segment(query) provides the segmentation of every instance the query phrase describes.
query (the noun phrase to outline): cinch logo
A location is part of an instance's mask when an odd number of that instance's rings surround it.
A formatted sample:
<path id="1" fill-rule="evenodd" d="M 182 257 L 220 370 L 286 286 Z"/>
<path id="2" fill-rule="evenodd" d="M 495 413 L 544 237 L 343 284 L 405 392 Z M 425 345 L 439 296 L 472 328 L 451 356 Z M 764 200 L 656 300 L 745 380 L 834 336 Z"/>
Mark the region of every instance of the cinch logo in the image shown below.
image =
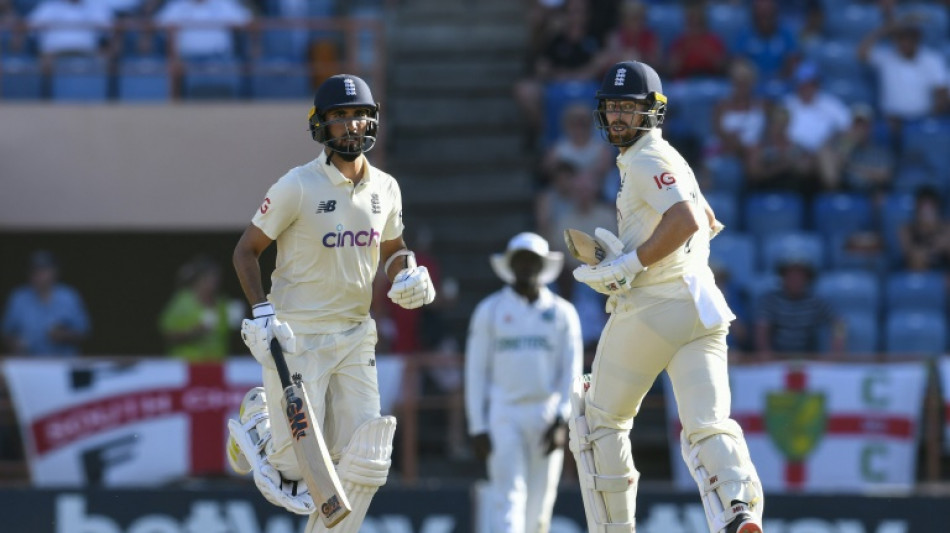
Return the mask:
<path id="1" fill-rule="evenodd" d="M 331 232 L 324 235 L 322 240 L 323 246 L 331 248 L 352 246 L 361 247 L 371 246 L 374 240 L 379 241 L 381 236 L 380 233 L 373 229 L 356 231 L 343 230 L 343 226 L 338 224 L 336 232 Z"/>
<path id="2" fill-rule="evenodd" d="M 355 83 L 352 79 L 346 78 L 344 81 L 345 92 L 347 96 L 356 96 L 356 88 Z"/>
<path id="3" fill-rule="evenodd" d="M 625 78 L 627 69 L 625 68 L 621 68 L 617 70 L 615 78 L 615 86 L 623 86 L 625 82 Z"/>

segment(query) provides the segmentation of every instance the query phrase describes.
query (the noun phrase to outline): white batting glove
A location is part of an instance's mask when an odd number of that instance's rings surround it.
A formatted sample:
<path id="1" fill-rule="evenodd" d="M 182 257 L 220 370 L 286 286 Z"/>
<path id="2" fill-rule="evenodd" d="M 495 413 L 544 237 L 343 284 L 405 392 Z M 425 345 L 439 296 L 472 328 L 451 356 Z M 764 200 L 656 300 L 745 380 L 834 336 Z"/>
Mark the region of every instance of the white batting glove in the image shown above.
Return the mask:
<path id="1" fill-rule="evenodd" d="M 710 240 L 716 237 L 725 227 L 723 223 L 718 220 L 714 220 L 710 231 Z"/>
<path id="2" fill-rule="evenodd" d="M 599 227 L 595 229 L 594 237 L 605 251 L 606 255 L 602 262 L 608 262 L 622 255 L 623 255 L 623 243 L 617 236 L 610 231 L 603 228 Z"/>
<path id="3" fill-rule="evenodd" d="M 595 266 L 583 265 L 573 271 L 574 279 L 586 284 L 598 292 L 609 295 L 619 294 L 629 290 L 636 275 L 645 269 L 641 263 L 635 250 L 609 261 L 603 262 Z"/>
<path id="4" fill-rule="evenodd" d="M 435 288 L 425 266 L 411 266 L 398 272 L 387 295 L 396 304 L 407 309 L 414 309 L 433 302 L 436 294 Z"/>
<path id="5" fill-rule="evenodd" d="M 276 319 L 274 308 L 271 303 L 262 303 L 254 306 L 252 312 L 253 319 L 246 319 L 242 320 L 241 334 L 244 341 L 257 361 L 264 366 L 272 369 L 276 368 L 270 351 L 270 342 L 275 336 L 286 353 L 292 353 L 296 351 L 296 339 L 289 325 Z"/>

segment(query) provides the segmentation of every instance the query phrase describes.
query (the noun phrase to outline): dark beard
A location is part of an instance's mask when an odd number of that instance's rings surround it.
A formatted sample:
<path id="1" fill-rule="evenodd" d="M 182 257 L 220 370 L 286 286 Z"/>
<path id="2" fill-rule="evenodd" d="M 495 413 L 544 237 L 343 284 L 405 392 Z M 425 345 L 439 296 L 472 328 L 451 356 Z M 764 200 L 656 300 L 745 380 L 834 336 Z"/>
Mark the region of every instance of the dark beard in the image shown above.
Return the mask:
<path id="1" fill-rule="evenodd" d="M 362 151 L 354 153 L 350 153 L 334 152 L 340 158 L 347 162 L 352 162 L 360 156 L 362 155 Z"/>

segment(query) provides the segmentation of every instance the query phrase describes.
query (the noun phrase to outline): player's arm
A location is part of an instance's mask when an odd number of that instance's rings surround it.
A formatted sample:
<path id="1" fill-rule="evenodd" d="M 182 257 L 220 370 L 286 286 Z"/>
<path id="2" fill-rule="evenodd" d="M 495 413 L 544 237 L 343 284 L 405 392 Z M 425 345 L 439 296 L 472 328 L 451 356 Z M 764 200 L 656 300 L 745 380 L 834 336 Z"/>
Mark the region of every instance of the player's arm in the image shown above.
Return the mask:
<path id="1" fill-rule="evenodd" d="M 680 201 L 669 208 L 663 215 L 661 220 L 650 237 L 637 248 L 636 252 L 642 265 L 648 267 L 671 254 L 683 245 L 700 228 L 688 201 Z"/>
<path id="2" fill-rule="evenodd" d="M 484 300 L 475 310 L 471 319 L 466 344 L 464 366 L 464 396 L 469 436 L 471 437 L 473 450 L 477 459 L 484 461 L 491 452 L 492 446 L 489 431 L 487 415 L 488 411 L 488 394 L 490 378 L 490 366 L 492 335 L 490 308 L 493 309 L 498 304 L 490 305 Z"/>
<path id="3" fill-rule="evenodd" d="M 248 302 L 252 306 L 266 301 L 266 297 L 261 279 L 261 271 L 259 261 L 260 254 L 273 242 L 260 228 L 253 224 L 249 224 L 240 238 L 233 252 L 232 260 L 236 273 Z"/>
<path id="4" fill-rule="evenodd" d="M 381 242 L 380 247 L 380 256 L 381 264 L 389 267 L 384 269 L 388 280 L 393 281 L 397 273 L 408 266 L 408 256 L 402 256 L 393 258 L 393 255 L 402 250 L 409 251 L 401 235 L 397 238 Z"/>
<path id="5" fill-rule="evenodd" d="M 426 267 L 417 265 L 414 254 L 408 249 L 401 236 L 380 243 L 380 257 L 383 262 L 383 268 L 392 285 L 387 295 L 393 302 L 407 309 L 414 309 L 429 304 L 434 300 L 436 292 L 431 278 Z"/>

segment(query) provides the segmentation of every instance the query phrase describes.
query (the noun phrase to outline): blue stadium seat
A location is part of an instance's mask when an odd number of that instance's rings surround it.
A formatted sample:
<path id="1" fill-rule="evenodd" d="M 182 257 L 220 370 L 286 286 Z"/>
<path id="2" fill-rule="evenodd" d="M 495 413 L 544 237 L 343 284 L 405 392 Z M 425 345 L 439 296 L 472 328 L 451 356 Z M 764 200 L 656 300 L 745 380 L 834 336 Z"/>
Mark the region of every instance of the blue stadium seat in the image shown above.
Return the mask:
<path id="1" fill-rule="evenodd" d="M 835 96 L 847 104 L 861 103 L 873 106 L 875 105 L 875 95 L 872 83 L 862 77 L 850 78 L 829 76 L 822 84 L 823 89 L 829 93 Z"/>
<path id="2" fill-rule="evenodd" d="M 116 86 L 118 98 L 123 101 L 166 101 L 170 99 L 171 93 L 171 84 L 167 61 L 160 58 L 135 58 L 122 60 L 118 65 Z"/>
<path id="3" fill-rule="evenodd" d="M 794 231 L 799 231 L 803 229 L 804 215 L 804 201 L 800 195 L 792 193 L 776 192 L 772 193 L 758 193 L 750 195 L 746 199 L 743 211 L 745 229 L 757 237 L 763 237 L 774 233 Z"/>
<path id="4" fill-rule="evenodd" d="M 827 237 L 834 235 L 849 234 L 859 231 L 871 230 L 873 221 L 873 209 L 870 198 L 866 195 L 853 193 L 821 193 L 814 199 L 812 207 L 812 228 L 816 231 Z"/>
<path id="5" fill-rule="evenodd" d="M 311 94 L 310 79 L 309 73 L 305 66 L 295 62 L 283 61 L 270 61 L 253 65 L 250 69 L 250 94 L 253 99 L 305 99 Z"/>
<path id="6" fill-rule="evenodd" d="M 880 351 L 880 329 L 876 313 L 860 311 L 849 311 L 841 314 L 840 318 L 846 325 L 846 353 L 853 355 L 862 355 L 872 359 Z"/>
<path id="7" fill-rule="evenodd" d="M 695 78 L 676 82 L 668 86 L 668 97 L 678 116 L 686 119 L 688 132 L 700 139 L 709 139 L 713 131 L 713 116 L 716 104 L 730 92 L 730 84 L 726 79 L 712 78 Z"/>
<path id="8" fill-rule="evenodd" d="M 886 277 L 885 307 L 889 310 L 907 310 L 944 312 L 946 308 L 946 289 L 943 274 L 935 272 L 893 272 Z"/>
<path id="9" fill-rule="evenodd" d="M 51 67 L 50 80 L 50 95 L 53 100 L 60 101 L 84 101 L 88 102 L 105 101 L 109 95 L 109 78 L 106 61 L 98 57 L 63 57 L 54 60 Z"/>
<path id="10" fill-rule="evenodd" d="M 881 244 L 878 235 L 874 232 L 867 232 L 853 235 L 833 234 L 825 238 L 827 249 L 827 264 L 830 269 L 841 270 L 861 270 L 880 275 L 886 272 L 889 267 L 889 262 L 884 250 L 880 248 Z"/>
<path id="11" fill-rule="evenodd" d="M 816 283 L 815 288 L 816 293 L 825 299 L 838 313 L 863 312 L 874 314 L 875 316 L 880 306 L 880 288 L 875 274 L 864 271 L 826 271 L 821 274 Z"/>
<path id="12" fill-rule="evenodd" d="M 650 5 L 646 10 L 648 26 L 656 32 L 662 43 L 663 48 L 666 49 L 669 45 L 682 31 L 685 23 L 683 6 L 679 2 L 666 3 Z"/>
<path id="13" fill-rule="evenodd" d="M 840 78 L 862 80 L 869 72 L 862 62 L 857 59 L 857 43 L 845 40 L 829 40 L 823 42 L 814 49 L 811 58 L 817 63 L 823 79 Z"/>
<path id="14" fill-rule="evenodd" d="M 39 63 L 35 58 L 17 56 L 3 57 L 0 61 L 0 100 L 29 100 L 43 98 L 43 74 Z"/>
<path id="15" fill-rule="evenodd" d="M 272 28 L 262 30 L 260 37 L 261 55 L 263 59 L 281 59 L 295 61 L 303 63 L 306 58 L 309 36 L 306 29 Z"/>
<path id="16" fill-rule="evenodd" d="M 599 83 L 592 81 L 569 81 L 565 82 L 552 82 L 545 84 L 544 91 L 545 119 L 544 145 L 548 146 L 560 136 L 560 118 L 566 108 L 574 102 L 582 102 L 593 107 L 592 95 L 596 93 Z"/>
<path id="17" fill-rule="evenodd" d="M 704 162 L 709 172 L 711 178 L 712 186 L 716 191 L 721 191 L 728 192 L 736 196 L 740 195 L 744 187 L 745 178 L 744 173 L 743 162 L 737 157 L 725 155 L 707 157 Z"/>
<path id="18" fill-rule="evenodd" d="M 944 313 L 920 311 L 896 311 L 891 313 L 886 317 L 885 328 L 885 351 L 892 355 L 929 356 L 936 356 L 944 353 L 946 347 L 947 331 L 946 318 Z"/>
<path id="19" fill-rule="evenodd" d="M 751 279 L 756 270 L 756 249 L 754 239 L 748 235 L 727 229 L 710 242 L 710 261 L 722 264 L 729 270 L 732 278 L 739 284 L 744 284 Z"/>
<path id="20" fill-rule="evenodd" d="M 781 288 L 781 279 L 776 273 L 760 273 L 752 276 L 745 285 L 748 302 L 749 315 L 754 323 L 758 312 L 758 308 L 760 300 L 764 295 L 770 292 Z"/>
<path id="21" fill-rule="evenodd" d="M 727 227 L 734 231 L 738 230 L 740 222 L 739 201 L 736 195 L 727 191 L 714 190 L 703 194 L 715 214 L 717 219 Z"/>
<path id="22" fill-rule="evenodd" d="M 856 4 L 849 4 L 840 9 L 836 9 L 834 13 L 827 13 L 826 18 L 826 28 L 829 34 L 839 38 L 854 42 L 858 42 L 871 31 L 876 29 L 883 25 L 883 16 L 880 8 L 876 5 Z"/>
<path id="23" fill-rule="evenodd" d="M 187 99 L 234 99 L 242 96 L 242 78 L 239 65 L 235 61 L 225 60 L 218 61 L 189 61 L 185 63 L 184 71 L 182 77 L 182 96 Z"/>
<path id="24" fill-rule="evenodd" d="M 740 5 L 729 4 L 725 3 L 713 3 L 707 7 L 706 12 L 708 29 L 717 35 L 729 49 L 733 40 L 740 30 L 749 24 L 749 14 L 748 9 Z"/>
<path id="25" fill-rule="evenodd" d="M 770 235 L 760 242 L 762 260 L 761 271 L 766 273 L 774 272 L 778 264 L 784 259 L 791 257 L 809 260 L 817 271 L 821 271 L 825 264 L 824 253 L 825 245 L 821 235 L 809 232 L 783 232 Z"/>
<path id="26" fill-rule="evenodd" d="M 946 173 L 950 167 L 950 152 L 947 148 L 950 144 L 950 120 L 934 118 L 928 118 L 922 120 L 909 122 L 904 125 L 901 134 L 902 156 L 901 154 L 902 164 L 923 164 L 935 173 Z"/>

